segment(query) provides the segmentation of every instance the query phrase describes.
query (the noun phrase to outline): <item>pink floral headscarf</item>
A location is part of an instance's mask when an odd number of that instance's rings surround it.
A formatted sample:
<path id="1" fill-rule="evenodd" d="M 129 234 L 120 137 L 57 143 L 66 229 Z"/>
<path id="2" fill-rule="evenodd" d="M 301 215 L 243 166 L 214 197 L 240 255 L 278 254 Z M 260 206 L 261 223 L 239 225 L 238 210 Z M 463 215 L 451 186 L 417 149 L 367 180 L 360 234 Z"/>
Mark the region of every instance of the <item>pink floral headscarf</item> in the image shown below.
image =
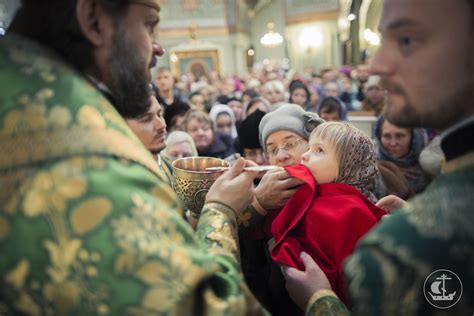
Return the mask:
<path id="1" fill-rule="evenodd" d="M 314 133 L 323 139 L 333 138 L 332 142 L 337 142 L 336 146 L 340 155 L 339 168 L 339 174 L 336 183 L 344 183 L 353 186 L 366 196 L 371 202 L 376 203 L 377 199 L 373 192 L 375 188 L 375 180 L 378 173 L 378 169 L 376 165 L 376 152 L 374 144 L 368 135 L 358 129 L 350 124 L 341 122 L 327 122 L 320 125 L 316 128 Z M 332 137 L 336 132 L 340 137 L 336 140 Z"/>

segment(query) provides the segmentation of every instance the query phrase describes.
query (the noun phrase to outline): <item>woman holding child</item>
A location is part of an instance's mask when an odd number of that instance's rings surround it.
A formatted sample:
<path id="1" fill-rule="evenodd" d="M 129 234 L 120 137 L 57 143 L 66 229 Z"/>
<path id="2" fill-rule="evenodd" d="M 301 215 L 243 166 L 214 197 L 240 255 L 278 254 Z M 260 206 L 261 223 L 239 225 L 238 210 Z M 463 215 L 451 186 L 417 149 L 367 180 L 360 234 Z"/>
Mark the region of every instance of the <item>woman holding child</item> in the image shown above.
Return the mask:
<path id="1" fill-rule="evenodd" d="M 315 113 L 306 112 L 296 105 L 286 104 L 265 115 L 260 124 L 260 141 L 270 164 L 284 167 L 286 170 L 274 171 L 266 173 L 285 173 L 300 182 L 282 209 L 273 210 L 269 209 L 262 223 L 253 227 L 245 237 L 256 240 L 275 240 L 275 245 L 269 254 L 276 263 L 301 269 L 302 265 L 299 256 L 300 251 L 308 252 L 321 266 L 328 277 L 334 290 L 344 299 L 346 295 L 342 274 L 342 260 L 351 253 L 355 244 L 385 213 L 374 205 L 376 201 L 373 191 L 378 170 L 375 164 L 375 148 L 369 137 L 348 124 L 333 122 L 324 123 Z M 288 302 L 284 279 L 279 266 L 273 262 L 268 262 L 270 276 L 260 276 L 267 286 L 267 297 L 271 300 L 266 304 L 269 311 L 280 314 L 296 313 L 293 305 Z M 259 291 L 265 290 L 260 287 Z"/>

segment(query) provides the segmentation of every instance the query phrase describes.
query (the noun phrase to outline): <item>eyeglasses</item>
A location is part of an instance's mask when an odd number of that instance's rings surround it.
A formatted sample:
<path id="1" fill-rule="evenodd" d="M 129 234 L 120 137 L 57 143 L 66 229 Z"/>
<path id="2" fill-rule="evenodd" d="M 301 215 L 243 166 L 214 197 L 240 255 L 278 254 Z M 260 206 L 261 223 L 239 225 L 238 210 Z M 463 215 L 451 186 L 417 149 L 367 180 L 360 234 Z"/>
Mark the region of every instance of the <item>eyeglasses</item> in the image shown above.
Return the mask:
<path id="1" fill-rule="evenodd" d="M 264 154 L 265 158 L 268 160 L 277 156 L 280 150 L 284 150 L 288 153 L 289 153 L 294 149 L 300 146 L 301 142 L 307 141 L 301 138 L 291 142 L 285 143 L 280 147 L 277 147 L 273 149 L 267 150 Z"/>

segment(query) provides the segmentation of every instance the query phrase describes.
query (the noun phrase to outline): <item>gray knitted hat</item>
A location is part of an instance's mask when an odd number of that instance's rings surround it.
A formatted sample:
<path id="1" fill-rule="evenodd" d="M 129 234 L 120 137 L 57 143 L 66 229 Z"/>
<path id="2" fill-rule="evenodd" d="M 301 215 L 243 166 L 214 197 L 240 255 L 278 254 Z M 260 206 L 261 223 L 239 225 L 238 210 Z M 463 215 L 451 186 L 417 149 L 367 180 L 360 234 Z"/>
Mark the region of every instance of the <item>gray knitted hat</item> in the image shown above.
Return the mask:
<path id="1" fill-rule="evenodd" d="M 287 130 L 295 133 L 308 140 L 310 134 L 315 127 L 324 122 L 316 113 L 304 111 L 299 105 L 286 103 L 285 104 L 281 104 L 275 109 L 264 116 L 259 125 L 259 139 L 263 149 L 266 150 L 265 142 L 268 136 L 274 132 L 282 130 Z"/>

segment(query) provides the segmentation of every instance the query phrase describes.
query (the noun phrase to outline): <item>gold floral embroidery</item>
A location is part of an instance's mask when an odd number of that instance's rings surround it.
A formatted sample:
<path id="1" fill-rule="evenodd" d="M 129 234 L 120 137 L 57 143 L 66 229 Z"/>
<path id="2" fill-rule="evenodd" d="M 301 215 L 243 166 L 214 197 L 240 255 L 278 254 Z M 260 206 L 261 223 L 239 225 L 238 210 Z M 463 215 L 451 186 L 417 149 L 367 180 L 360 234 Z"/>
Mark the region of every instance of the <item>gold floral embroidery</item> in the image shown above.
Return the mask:
<path id="1" fill-rule="evenodd" d="M 245 211 L 243 212 L 238 214 L 237 216 L 238 224 L 246 227 L 249 225 L 250 221 L 251 217 L 252 219 L 252 215 L 249 211 Z"/>
<path id="2" fill-rule="evenodd" d="M 45 300 L 53 305 L 56 314 L 67 314 L 85 301 L 91 309 L 91 313 L 103 313 L 109 309 L 103 302 L 108 296 L 106 288 L 99 286 L 91 290 L 83 280 L 87 278 L 95 278 L 100 274 L 97 265 L 101 259 L 101 255 L 96 252 L 90 252 L 83 248 L 81 239 L 72 238 L 68 224 L 66 210 L 68 210 L 70 200 L 82 197 L 87 190 L 87 181 L 83 171 L 90 163 L 89 159 L 73 158 L 54 165 L 51 169 L 39 172 L 18 191 L 19 200 L 22 204 L 25 215 L 30 216 L 42 215 L 48 218 L 54 235 L 54 240 L 45 240 L 43 244 L 50 258 L 50 264 L 45 268 L 48 279 L 44 281 L 30 280 L 30 288 L 24 284 L 30 269 L 29 262 L 23 261 L 18 263 L 15 269 L 10 272 L 7 282 L 19 292 L 19 296 L 14 304 L 19 310 L 32 313 L 39 310 L 32 299 L 36 296 L 29 291 L 41 292 Z M 77 233 L 85 234 L 100 224 L 111 211 L 111 203 L 105 198 L 98 197 L 83 200 L 71 211 L 71 218 L 72 226 Z M 92 164 L 102 161 L 97 159 Z"/>
<path id="3" fill-rule="evenodd" d="M 3 134 L 11 134 L 20 131 L 29 131 L 42 130 L 48 127 L 48 122 L 46 118 L 45 119 L 46 107 L 41 104 L 34 104 L 28 106 L 24 111 L 20 110 L 13 110 L 6 114 L 4 121 L 4 125 L 3 129 L 0 133 Z"/>
<path id="4" fill-rule="evenodd" d="M 41 310 L 39 306 L 35 303 L 33 299 L 29 294 L 24 291 L 21 291 L 19 295 L 19 300 L 15 303 L 15 307 L 19 310 L 29 315 L 41 315 Z"/>
<path id="5" fill-rule="evenodd" d="M 31 52 L 25 52 L 22 48 L 18 48 L 14 47 L 15 43 L 13 40 L 9 44 L 13 45 L 9 52 L 9 56 L 10 60 L 17 64 L 21 65 L 21 71 L 28 75 L 32 75 L 38 72 L 39 78 L 40 78 L 47 82 L 53 82 L 56 80 L 56 76 L 53 73 L 54 64 L 50 58 L 39 55 L 32 54 Z"/>
<path id="6" fill-rule="evenodd" d="M 115 265 L 115 270 L 120 273 L 131 273 L 149 287 L 143 297 L 141 307 L 137 306 L 129 309 L 127 313 L 141 315 L 154 314 L 169 311 L 183 296 L 202 276 L 204 270 L 194 262 L 188 253 L 175 245 L 184 244 L 184 237 L 174 225 L 177 221 L 165 217 L 179 215 L 169 212 L 162 211 L 172 205 L 160 205 L 158 208 L 154 201 L 149 201 L 137 194 L 132 194 L 132 203 L 131 216 L 122 216 L 112 222 L 114 234 L 123 253 L 116 258 Z M 189 229 L 192 235 L 191 229 L 184 225 L 181 229 Z M 150 259 L 150 256 L 161 259 Z"/>
<path id="7" fill-rule="evenodd" d="M 30 268 L 30 264 L 27 260 L 23 259 L 17 264 L 17 265 L 14 269 L 7 273 L 6 278 L 5 276 L 5 281 L 11 285 L 16 289 L 19 289 L 23 287 L 25 283 L 26 277 L 28 273 Z"/>
<path id="8" fill-rule="evenodd" d="M 119 246 L 125 251 L 129 251 L 135 249 L 139 252 L 147 255 L 154 254 L 152 255 L 168 256 L 171 250 L 164 246 L 170 239 L 170 244 L 184 242 L 184 237 L 173 223 L 177 222 L 167 217 L 173 214 L 163 211 L 171 208 L 171 204 L 167 205 L 165 201 L 158 206 L 154 201 L 152 202 L 145 201 L 140 195 L 133 193 L 132 198 L 133 206 L 131 210 L 131 216 L 122 216 L 112 222 L 114 233 L 118 241 Z"/>
<path id="9" fill-rule="evenodd" d="M 202 268 L 194 264 L 188 254 L 181 249 L 177 249 L 171 256 L 169 263 L 159 262 L 147 262 L 139 269 L 136 274 L 139 279 L 150 286 L 150 288 L 145 295 L 143 299 L 143 307 L 156 311 L 166 311 L 170 309 L 196 281 L 200 278 L 204 271 Z"/>
<path id="10" fill-rule="evenodd" d="M 111 210 L 112 206 L 110 201 L 104 198 L 92 198 L 94 199 L 89 199 L 83 202 L 72 211 L 71 219 L 71 223 L 73 228 L 75 232 L 81 235 L 88 232 L 93 229 L 97 226 L 107 217 Z"/>
<path id="11" fill-rule="evenodd" d="M 7 220 L 7 219 L 2 216 L 0 216 L 0 240 L 3 240 L 8 234 L 10 230 L 10 226 L 8 221 Z"/>
<path id="12" fill-rule="evenodd" d="M 39 130 L 43 130 L 49 127 L 67 127 L 71 120 L 71 115 L 69 109 L 60 105 L 56 105 L 49 110 L 47 104 L 54 98 L 54 91 L 50 89 L 41 89 L 32 97 L 25 95 L 19 97 L 18 102 L 23 108 L 12 110 L 5 115 L 3 129 L 0 134 L 10 134 L 18 132 L 36 132 Z"/>
<path id="13" fill-rule="evenodd" d="M 70 125 L 72 119 L 71 114 L 68 108 L 60 106 L 54 106 L 50 111 L 48 116 L 48 120 L 52 126 L 56 125 L 56 126 L 65 128 L 66 127 Z"/>
<path id="14" fill-rule="evenodd" d="M 105 128 L 106 124 L 105 120 L 101 113 L 95 108 L 89 105 L 85 105 L 80 108 L 80 109 L 77 115 L 77 117 L 78 121 L 81 126 L 86 127 L 101 128 L 101 129 Z"/>
<path id="15" fill-rule="evenodd" d="M 118 273 L 122 273 L 129 272 L 133 270 L 135 265 L 135 260 L 134 255 L 132 252 L 128 251 L 123 253 L 119 255 L 115 261 L 114 268 L 114 270 Z"/>
<path id="16" fill-rule="evenodd" d="M 231 226 L 227 223 L 224 223 L 222 226 L 214 225 L 215 230 L 209 233 L 206 237 L 210 240 L 213 241 L 221 246 L 226 250 L 232 253 L 236 253 L 238 251 L 236 242 L 234 238 L 235 234 L 233 234 Z"/>
<path id="17" fill-rule="evenodd" d="M 199 238 L 205 242 L 212 252 L 226 253 L 234 256 L 238 259 L 238 245 L 236 241 L 237 239 L 236 222 L 234 212 L 230 209 L 218 203 L 210 203 L 205 205 L 198 225 Z M 209 227 L 206 231 L 200 230 L 199 227 Z"/>
<path id="18" fill-rule="evenodd" d="M 86 182 L 84 177 L 77 170 L 72 168 L 66 163 L 57 164 L 50 172 L 45 171 L 39 172 L 33 180 L 31 187 L 27 192 L 23 204 L 25 214 L 29 216 L 36 216 L 48 212 L 64 212 L 66 208 L 66 203 L 68 199 L 80 197 L 86 191 Z"/>
<path id="19" fill-rule="evenodd" d="M 13 303 L 17 309 L 23 312 L 27 313 L 31 315 L 40 315 L 40 310 L 37 304 L 33 300 L 29 294 L 25 290 L 25 285 L 26 279 L 30 269 L 30 263 L 26 259 L 22 259 L 17 265 L 17 266 L 7 273 L 5 279 L 6 283 L 12 286 L 15 290 L 19 291 L 19 295 L 17 301 Z"/>

